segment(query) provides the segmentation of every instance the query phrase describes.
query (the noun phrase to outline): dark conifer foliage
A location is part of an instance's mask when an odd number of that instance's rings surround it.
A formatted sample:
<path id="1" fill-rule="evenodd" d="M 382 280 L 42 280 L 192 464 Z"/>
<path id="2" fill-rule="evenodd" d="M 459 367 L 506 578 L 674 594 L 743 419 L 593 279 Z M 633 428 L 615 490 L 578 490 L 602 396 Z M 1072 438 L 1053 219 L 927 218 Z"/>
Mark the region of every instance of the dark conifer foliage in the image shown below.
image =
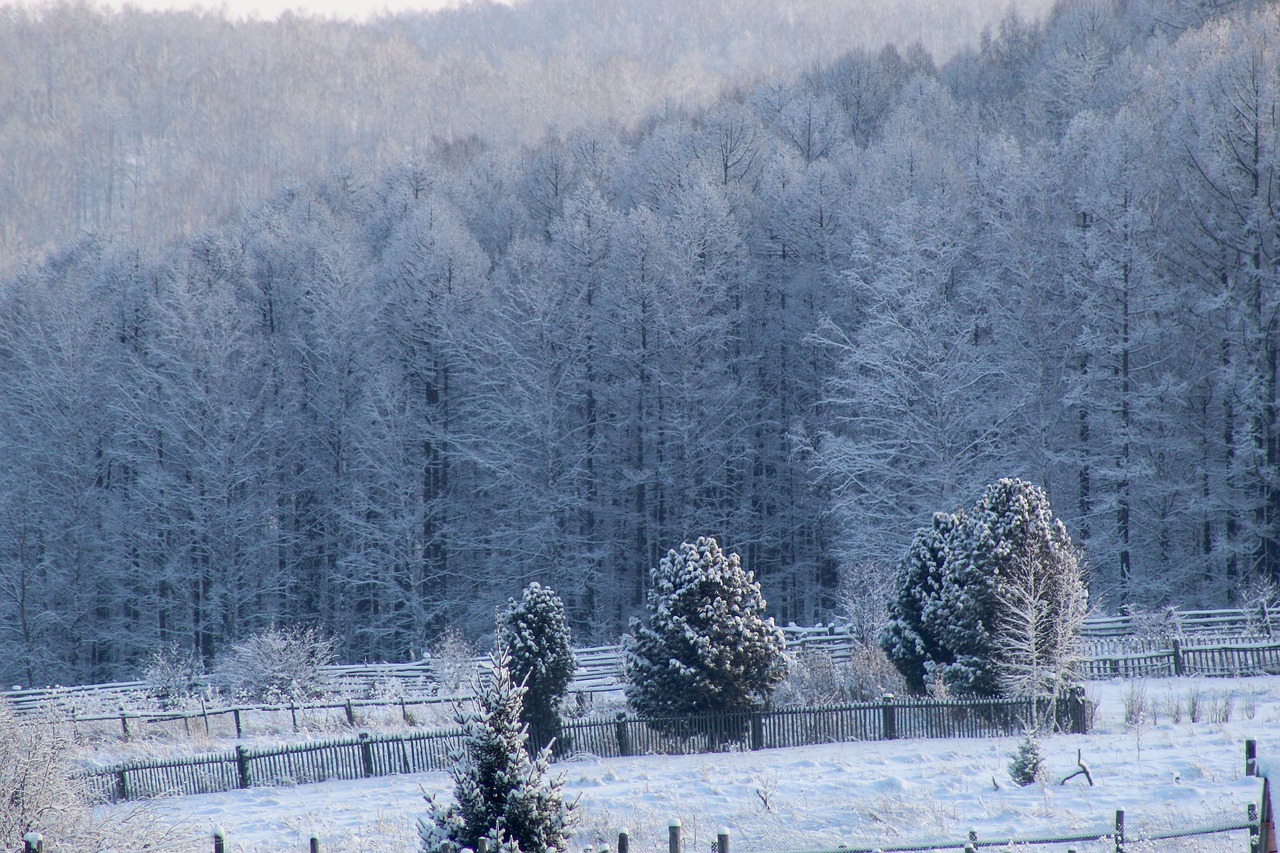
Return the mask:
<path id="1" fill-rule="evenodd" d="M 528 726 L 535 749 L 546 746 L 554 739 L 561 740 L 561 708 L 577 666 L 570 629 L 566 621 L 563 602 L 551 589 L 533 581 L 524 591 L 520 600 L 510 599 L 507 610 L 499 616 L 497 640 L 510 656 L 509 667 L 512 679 L 525 688 L 520 719 Z"/>
<path id="2" fill-rule="evenodd" d="M 633 620 L 631 633 L 624 638 L 628 702 L 639 714 L 659 718 L 714 712 L 742 712 L 763 708 L 785 673 L 785 640 L 771 618 L 764 616 L 765 602 L 751 572 L 745 571 L 737 554 L 724 554 L 714 538 L 704 537 L 669 552 L 653 571 L 647 620 Z"/>

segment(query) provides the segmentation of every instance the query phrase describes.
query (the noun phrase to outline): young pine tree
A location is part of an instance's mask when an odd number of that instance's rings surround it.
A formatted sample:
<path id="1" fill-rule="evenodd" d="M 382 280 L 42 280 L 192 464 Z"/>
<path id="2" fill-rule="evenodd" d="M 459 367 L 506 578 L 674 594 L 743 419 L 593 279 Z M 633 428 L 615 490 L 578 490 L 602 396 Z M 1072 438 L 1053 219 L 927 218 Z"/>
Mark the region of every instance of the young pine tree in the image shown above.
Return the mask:
<path id="1" fill-rule="evenodd" d="M 652 572 L 652 585 L 648 596 L 649 618 L 645 624 L 633 619 L 631 634 L 624 638 L 627 699 L 638 714 L 661 717 L 718 711 L 727 712 L 751 710 L 763 706 L 785 674 L 784 637 L 771 618 L 763 617 L 766 604 L 752 573 L 743 570 L 737 554 L 724 555 L 714 538 L 704 537 L 670 552 Z"/>
<path id="2" fill-rule="evenodd" d="M 539 749 L 562 737 L 560 707 L 577 666 L 562 600 L 550 589 L 533 582 L 524 591 L 521 601 L 510 600 L 508 608 L 498 619 L 499 642 L 509 652 L 511 680 L 524 686 L 525 692 L 520 718 L 528 727 L 533 744 Z"/>
<path id="3" fill-rule="evenodd" d="M 1010 762 L 1008 769 L 1012 780 L 1018 785 L 1024 787 L 1033 784 L 1045 774 L 1043 751 L 1039 739 L 1034 731 L 1028 731 L 1020 742 L 1017 750 Z"/>
<path id="4" fill-rule="evenodd" d="M 504 853 L 565 851 L 573 805 L 564 803 L 561 778 L 546 779 L 551 753 L 544 748 L 531 757 L 526 748 L 527 730 L 520 718 L 525 689 L 511 679 L 509 654 L 500 646 L 490 657 L 490 676 L 484 684 L 477 684 L 477 712 L 458 714 L 465 736 L 464 749 L 456 755 L 452 772 L 455 802 L 441 804 L 428 795 L 429 814 L 418 822 L 423 853 L 451 853 L 466 848 L 475 849 L 482 838 L 486 840 L 489 850 Z"/>

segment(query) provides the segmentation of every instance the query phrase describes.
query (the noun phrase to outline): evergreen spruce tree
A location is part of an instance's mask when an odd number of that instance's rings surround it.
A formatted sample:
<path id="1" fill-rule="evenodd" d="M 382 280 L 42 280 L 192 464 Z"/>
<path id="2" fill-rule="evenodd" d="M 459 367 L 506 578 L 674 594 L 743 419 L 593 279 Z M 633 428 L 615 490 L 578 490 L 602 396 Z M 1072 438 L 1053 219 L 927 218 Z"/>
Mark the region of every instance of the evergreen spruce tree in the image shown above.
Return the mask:
<path id="1" fill-rule="evenodd" d="M 697 713 L 748 711 L 762 707 L 785 674 L 784 635 L 764 613 L 766 603 L 752 573 L 743 570 L 737 554 L 724 555 L 714 538 L 704 537 L 669 552 L 651 573 L 648 622 L 632 621 L 632 631 L 624 640 L 627 700 L 639 714 L 654 717 L 673 717 Z"/>
<path id="2" fill-rule="evenodd" d="M 483 838 L 491 851 L 541 853 L 567 850 L 567 833 L 573 806 L 563 801 L 561 778 L 546 779 L 551 753 L 544 748 L 531 757 L 526 749 L 527 729 L 519 719 L 525 690 L 511 679 L 509 654 L 500 646 L 490 657 L 490 677 L 477 687 L 477 711 L 459 713 L 459 722 L 464 728 L 465 748 L 453 757 L 454 802 L 441 804 L 428 795 L 429 815 L 418 822 L 423 853 L 447 853 L 465 848 L 475 849 Z"/>
<path id="3" fill-rule="evenodd" d="M 1020 742 L 1017 750 L 1009 765 L 1010 778 L 1019 786 L 1025 787 L 1035 783 L 1044 772 L 1044 760 L 1043 751 L 1035 731 L 1028 731 Z"/>
<path id="4" fill-rule="evenodd" d="M 888 606 L 888 622 L 881 637 L 881 645 L 903 676 L 910 690 L 923 693 L 931 670 L 940 664 L 950 663 L 949 650 L 934 632 L 934 625 L 938 620 L 930 618 L 933 604 L 940 600 L 948 556 L 957 527 L 963 523 L 963 514 L 934 513 L 932 526 L 918 530 L 900 564 L 898 584 Z"/>
<path id="5" fill-rule="evenodd" d="M 532 743 L 537 748 L 550 745 L 554 739 L 563 748 L 560 708 L 577 666 L 562 600 L 551 590 L 534 581 L 524 591 L 521 601 L 510 600 L 507 611 L 499 617 L 499 642 L 510 654 L 510 670 L 513 681 L 524 686 L 525 692 L 520 718 L 528 726 Z"/>
<path id="6" fill-rule="evenodd" d="M 912 687 L 919 689 L 927 681 L 938 681 L 960 694 L 992 696 L 1002 693 L 1001 673 L 1006 669 L 1004 656 L 1021 643 L 1009 643 L 1005 634 L 1021 621 L 1006 613 L 1014 597 L 1007 594 L 1009 586 L 1026 576 L 1026 567 L 1033 564 L 1046 578 L 1036 592 L 1036 618 L 1047 625 L 1078 625 L 1083 606 L 1079 562 L 1063 524 L 1054 518 L 1047 498 L 1040 488 L 1018 479 L 1002 479 L 988 488 L 970 511 L 936 515 L 932 528 L 921 529 L 900 564 L 890 618 L 881 644 Z M 1054 640 L 1055 648 L 1067 650 L 1071 638 L 1059 637 Z"/>

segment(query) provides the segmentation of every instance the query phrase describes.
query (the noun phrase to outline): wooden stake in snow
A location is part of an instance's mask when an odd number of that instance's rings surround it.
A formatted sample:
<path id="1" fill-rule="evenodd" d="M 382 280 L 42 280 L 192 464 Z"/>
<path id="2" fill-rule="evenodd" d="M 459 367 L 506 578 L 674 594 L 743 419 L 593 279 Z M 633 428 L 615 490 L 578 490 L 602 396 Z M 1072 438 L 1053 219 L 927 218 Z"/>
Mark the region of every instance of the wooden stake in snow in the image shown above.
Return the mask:
<path id="1" fill-rule="evenodd" d="M 1080 769 L 1062 779 L 1059 785 L 1065 785 L 1066 781 L 1080 775 L 1084 775 L 1090 786 L 1094 786 L 1092 775 L 1087 765 L 1082 758 L 1082 750 L 1078 750 L 1077 756 L 1078 764 Z"/>

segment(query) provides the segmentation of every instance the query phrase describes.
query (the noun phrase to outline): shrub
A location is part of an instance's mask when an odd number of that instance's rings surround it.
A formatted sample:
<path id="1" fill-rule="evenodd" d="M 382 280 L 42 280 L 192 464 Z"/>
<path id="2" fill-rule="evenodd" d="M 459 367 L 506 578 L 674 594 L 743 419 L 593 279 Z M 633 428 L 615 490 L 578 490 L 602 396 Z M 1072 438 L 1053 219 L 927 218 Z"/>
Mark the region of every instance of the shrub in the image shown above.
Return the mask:
<path id="1" fill-rule="evenodd" d="M 882 649 L 877 646 L 859 644 L 854 646 L 847 661 L 837 662 L 830 651 L 820 648 L 802 648 L 797 652 L 787 652 L 787 674 L 774 693 L 774 701 L 779 705 L 819 705 L 879 700 L 886 693 L 901 694 L 906 690 L 904 680 Z"/>
<path id="2" fill-rule="evenodd" d="M 151 695 L 166 709 L 180 708 L 200 690 L 204 676 L 204 666 L 199 656 L 189 649 L 185 649 L 174 643 L 155 650 L 144 665 L 142 679 Z"/>
<path id="3" fill-rule="evenodd" d="M 333 642 L 322 637 L 315 628 L 270 628 L 233 644 L 220 659 L 216 668 L 217 682 L 224 691 L 253 701 L 274 702 L 293 702 L 320 697 L 326 693 L 329 685 L 325 668 L 334 662 Z"/>
<path id="4" fill-rule="evenodd" d="M 24 833 L 39 831 L 51 840 L 64 841 L 80 834 L 88 822 L 90 811 L 84 792 L 70 777 L 69 757 L 71 744 L 51 720 L 32 718 L 21 720 L 7 703 L 0 699 L 0 793 L 0 850 L 20 850 Z"/>
<path id="5" fill-rule="evenodd" d="M 431 645 L 430 656 L 433 674 L 439 686 L 439 691 L 445 695 L 457 695 L 471 684 L 478 672 L 477 663 L 479 652 L 475 644 L 468 639 L 455 627 L 450 626 L 441 633 Z"/>

